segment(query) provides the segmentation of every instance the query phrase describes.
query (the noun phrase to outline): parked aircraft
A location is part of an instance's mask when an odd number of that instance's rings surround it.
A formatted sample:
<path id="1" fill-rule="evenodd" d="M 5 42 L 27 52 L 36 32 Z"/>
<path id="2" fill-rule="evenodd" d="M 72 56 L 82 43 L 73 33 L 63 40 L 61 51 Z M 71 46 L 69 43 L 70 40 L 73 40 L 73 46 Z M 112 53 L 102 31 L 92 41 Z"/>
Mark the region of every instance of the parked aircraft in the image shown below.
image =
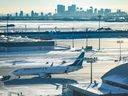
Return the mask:
<path id="1" fill-rule="evenodd" d="M 85 60 L 84 56 L 85 52 L 83 50 L 80 55 L 78 57 L 74 62 L 75 63 L 70 64 L 66 66 L 53 66 L 53 64 L 50 65 L 52 66 L 45 67 L 41 67 L 27 68 L 20 68 L 15 70 L 11 72 L 11 75 L 3 76 L 0 77 L 1 82 L 2 81 L 7 80 L 14 76 L 14 77 L 18 77 L 20 78 L 21 76 L 36 75 L 40 77 L 49 78 L 53 77 L 50 75 L 55 74 L 62 74 L 71 72 L 76 71 L 84 67 L 82 66 L 83 62 L 84 58 Z"/>
<path id="2" fill-rule="evenodd" d="M 84 67 L 81 65 L 83 64 L 84 56 L 85 52 L 83 51 L 75 61 L 74 63 L 66 66 L 55 66 L 51 65 L 53 66 L 43 67 L 29 68 L 23 68 L 17 69 L 12 72 L 13 74 L 14 75 L 20 77 L 20 76 L 31 75 L 38 75 L 40 77 L 44 77 L 44 78 L 48 77 L 51 78 L 51 75 L 54 74 L 62 74 L 71 72 L 76 71 Z"/>

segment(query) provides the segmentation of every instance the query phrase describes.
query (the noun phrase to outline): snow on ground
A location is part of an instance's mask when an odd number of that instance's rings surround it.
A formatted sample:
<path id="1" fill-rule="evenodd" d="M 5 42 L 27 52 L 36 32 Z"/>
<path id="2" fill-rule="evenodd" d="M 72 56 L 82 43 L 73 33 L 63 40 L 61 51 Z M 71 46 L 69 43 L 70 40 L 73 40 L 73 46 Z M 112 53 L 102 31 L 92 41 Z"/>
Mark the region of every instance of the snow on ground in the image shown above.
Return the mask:
<path id="1" fill-rule="evenodd" d="M 0 73 L 4 72 L 7 69 L 11 70 L 11 68 L 20 68 L 24 66 L 32 67 L 37 66 L 50 66 L 52 62 L 54 62 L 54 66 L 59 65 L 63 66 L 72 63 L 77 57 L 80 53 L 80 51 L 75 51 L 69 50 L 67 51 L 39 51 L 31 52 L 33 51 L 27 52 L 29 51 L 23 52 L 10 52 L 8 55 L 7 53 L 3 55 L 3 53 L 0 53 L 1 58 L 0 59 Z M 29 84 L 31 80 L 31 78 L 30 77 L 30 81 L 25 80 L 28 84 L 14 85 L 6 85 L 0 89 L 0 94 L 4 94 L 4 95 L 2 96 L 7 96 L 8 94 L 12 94 L 15 96 L 14 94 L 21 94 L 21 93 L 26 96 L 45 96 L 49 95 L 52 96 L 57 95 L 62 93 L 62 83 L 59 82 L 59 88 L 57 88 L 58 83 L 56 79 L 54 83 L 55 84 L 51 84 L 52 81 L 46 80 L 44 82 L 43 80 L 41 84 Z M 118 60 L 118 57 L 120 57 L 116 55 L 120 53 L 117 52 L 112 52 L 114 51 L 109 52 L 108 50 L 104 50 L 100 51 L 92 52 L 87 52 L 85 53 L 85 57 L 97 57 L 98 59 L 98 61 L 93 64 L 93 80 L 97 80 L 100 81 L 100 77 L 109 70 L 114 67 L 119 65 L 118 64 L 116 64 L 120 62 L 114 62 L 114 60 Z M 73 80 L 79 83 L 85 83 L 90 82 L 90 63 L 88 63 L 85 61 L 83 65 L 84 67 L 84 68 L 78 71 L 67 74 L 55 75 L 54 74 L 53 78 L 61 78 L 58 80 L 65 82 L 65 84 L 70 83 L 72 79 Z M 67 63 L 61 65 L 61 64 L 63 60 L 67 61 Z M 65 78 L 69 79 L 67 80 L 63 79 Z M 36 82 L 34 79 L 32 82 Z M 46 81 L 49 81 L 49 83 L 46 83 Z M 45 63 L 48 62 L 48 64 Z M 7 94 L 4 93 L 9 93 Z M 114 56 L 113 54 L 114 53 Z M 111 55 L 112 54 L 112 57 Z M 12 65 L 13 64 L 15 65 Z M 1 91 L 2 90 L 4 91 Z"/>

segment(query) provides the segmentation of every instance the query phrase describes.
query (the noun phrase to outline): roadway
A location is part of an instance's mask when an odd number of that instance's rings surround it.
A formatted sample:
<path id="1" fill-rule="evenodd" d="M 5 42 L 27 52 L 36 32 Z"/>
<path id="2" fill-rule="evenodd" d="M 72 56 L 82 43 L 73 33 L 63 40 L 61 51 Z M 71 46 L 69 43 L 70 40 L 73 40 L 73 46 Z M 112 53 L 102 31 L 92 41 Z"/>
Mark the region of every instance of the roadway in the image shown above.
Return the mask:
<path id="1" fill-rule="evenodd" d="M 16 37 L 18 36 L 32 38 L 45 39 L 43 40 L 47 39 L 45 40 L 58 39 L 80 39 L 84 38 L 82 39 L 87 38 L 100 38 L 98 37 L 103 38 L 127 38 L 128 36 L 127 31 L 128 33 L 128 30 L 111 30 L 105 31 L 107 30 L 101 31 L 99 31 L 95 30 L 97 31 L 69 31 L 65 32 L 57 31 L 56 32 L 54 31 L 38 32 L 8 32 L 0 33 L 0 37 L 2 35 L 12 36 L 16 36 Z"/>

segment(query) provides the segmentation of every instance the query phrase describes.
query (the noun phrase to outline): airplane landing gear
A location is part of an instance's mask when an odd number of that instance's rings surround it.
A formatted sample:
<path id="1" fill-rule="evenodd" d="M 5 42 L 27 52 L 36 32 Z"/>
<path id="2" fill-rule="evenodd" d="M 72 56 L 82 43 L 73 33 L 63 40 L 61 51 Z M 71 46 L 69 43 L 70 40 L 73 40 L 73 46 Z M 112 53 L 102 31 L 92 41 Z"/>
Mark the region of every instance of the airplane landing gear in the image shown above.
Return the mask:
<path id="1" fill-rule="evenodd" d="M 52 76 L 50 75 L 47 76 L 50 78 L 52 78 Z"/>
<path id="2" fill-rule="evenodd" d="M 19 79 L 22 77 L 18 76 L 18 80 Z"/>

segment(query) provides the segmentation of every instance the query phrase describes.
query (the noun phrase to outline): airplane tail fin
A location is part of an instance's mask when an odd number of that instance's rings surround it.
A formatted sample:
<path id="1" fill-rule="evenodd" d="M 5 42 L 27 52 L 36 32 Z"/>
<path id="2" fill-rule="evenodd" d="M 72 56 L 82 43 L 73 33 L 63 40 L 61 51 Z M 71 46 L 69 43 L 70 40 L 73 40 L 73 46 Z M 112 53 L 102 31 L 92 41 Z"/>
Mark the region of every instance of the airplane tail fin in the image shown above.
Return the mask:
<path id="1" fill-rule="evenodd" d="M 84 58 L 84 56 L 85 52 L 83 50 L 80 55 L 78 57 L 73 64 L 69 65 L 70 66 L 82 66 Z"/>

